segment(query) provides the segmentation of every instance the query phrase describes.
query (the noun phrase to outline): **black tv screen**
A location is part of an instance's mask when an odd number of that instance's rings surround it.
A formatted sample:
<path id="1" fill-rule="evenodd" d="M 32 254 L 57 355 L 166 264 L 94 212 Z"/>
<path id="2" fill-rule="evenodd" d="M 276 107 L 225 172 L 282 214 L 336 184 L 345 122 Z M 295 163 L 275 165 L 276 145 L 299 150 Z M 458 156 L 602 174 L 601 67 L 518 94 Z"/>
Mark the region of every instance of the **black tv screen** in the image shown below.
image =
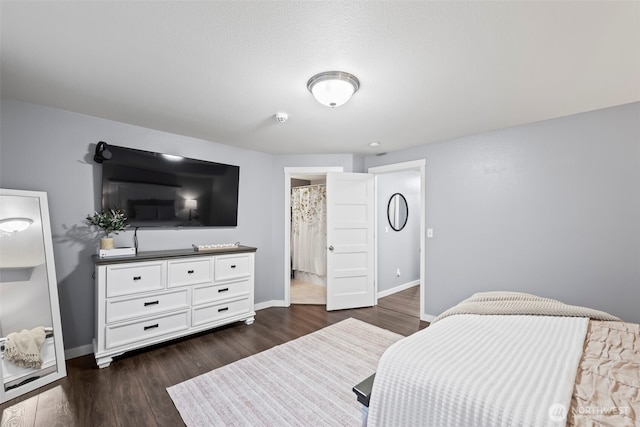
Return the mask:
<path id="1" fill-rule="evenodd" d="M 238 193 L 239 183 L 239 167 L 235 166 L 109 145 L 108 149 L 112 154 L 112 158 L 102 162 L 102 209 L 118 208 L 125 211 L 130 225 L 136 227 L 140 226 L 171 227 L 198 227 L 237 226 Z"/>

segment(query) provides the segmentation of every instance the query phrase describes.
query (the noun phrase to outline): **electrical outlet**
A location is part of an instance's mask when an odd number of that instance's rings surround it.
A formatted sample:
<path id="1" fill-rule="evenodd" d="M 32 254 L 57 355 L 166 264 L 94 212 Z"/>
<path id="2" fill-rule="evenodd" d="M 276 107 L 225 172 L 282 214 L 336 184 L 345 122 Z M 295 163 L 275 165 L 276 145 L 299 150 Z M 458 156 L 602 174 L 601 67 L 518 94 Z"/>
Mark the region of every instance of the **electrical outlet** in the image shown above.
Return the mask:
<path id="1" fill-rule="evenodd" d="M 401 273 L 399 268 L 398 267 L 396 273 L 397 277 L 400 277 Z"/>
<path id="2" fill-rule="evenodd" d="M 428 228 L 427 231 L 427 238 L 433 238 L 433 230 L 432 228 Z"/>

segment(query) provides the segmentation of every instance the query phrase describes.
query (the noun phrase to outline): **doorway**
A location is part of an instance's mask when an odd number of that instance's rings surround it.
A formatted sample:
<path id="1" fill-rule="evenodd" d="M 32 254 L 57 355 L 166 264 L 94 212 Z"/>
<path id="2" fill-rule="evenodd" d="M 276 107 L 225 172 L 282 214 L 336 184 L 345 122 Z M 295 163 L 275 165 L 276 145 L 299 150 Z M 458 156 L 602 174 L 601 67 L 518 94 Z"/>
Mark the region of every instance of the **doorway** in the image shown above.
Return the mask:
<path id="1" fill-rule="evenodd" d="M 419 242 L 419 247 L 417 253 L 407 254 L 408 258 L 415 256 L 419 258 L 418 262 L 419 268 L 418 290 L 420 306 L 420 320 L 431 320 L 426 318 L 424 311 L 425 285 L 425 264 L 424 253 L 426 230 L 425 224 L 426 218 L 425 214 L 426 184 L 425 171 L 426 163 L 426 159 L 369 168 L 368 172 L 376 176 L 376 206 L 387 207 L 387 200 L 382 200 L 379 183 L 380 179 L 388 174 L 395 174 L 403 172 L 418 174 L 418 178 L 414 182 L 418 187 L 416 193 L 419 200 L 415 215 L 419 215 L 419 224 L 418 228 Z M 385 241 L 382 237 L 382 233 L 386 232 L 385 228 L 388 220 L 387 216 L 378 210 L 376 217 L 376 257 L 375 262 L 376 282 L 379 286 L 381 282 L 381 273 L 378 267 L 385 264 L 380 258 L 380 254 L 383 252 Z M 404 289 L 413 284 L 408 283 L 404 286 L 394 288 L 389 291 L 383 291 L 378 293 L 378 297 L 383 297 Z M 396 273 L 400 277 L 401 271 Z M 410 211 L 408 215 L 413 215 Z"/>
<path id="2" fill-rule="evenodd" d="M 428 320 L 424 313 L 425 277 L 425 262 L 424 258 L 425 236 L 425 172 L 426 160 L 419 160 L 383 166 L 369 168 L 368 173 L 375 176 L 392 172 L 414 170 L 420 175 L 420 196 L 419 206 L 415 215 L 419 216 L 420 221 L 419 230 L 419 269 L 420 273 L 419 282 L 419 292 L 420 320 Z M 305 167 L 295 168 L 287 167 L 283 169 L 285 174 L 284 191 L 285 200 L 284 237 L 285 248 L 284 255 L 284 306 L 289 306 L 291 302 L 291 201 L 291 176 L 300 176 L 319 175 L 326 176 L 328 172 L 343 172 L 343 167 Z M 374 249 L 375 257 L 373 261 L 374 267 L 373 275 L 377 276 L 378 251 Z M 374 304 L 377 304 L 377 299 L 386 295 L 374 292 Z M 376 223 L 384 220 L 375 215 Z M 377 283 L 377 277 L 374 278 L 374 290 Z M 376 205 L 383 202 L 379 200 L 374 201 Z"/>
<path id="3" fill-rule="evenodd" d="M 301 304 L 326 305 L 327 301 L 326 285 L 327 281 L 326 227 L 327 221 L 326 196 L 326 175 L 302 175 L 296 174 L 291 177 L 290 209 L 291 213 L 291 229 L 290 234 L 291 256 L 290 299 L 291 304 Z"/>
<path id="4" fill-rule="evenodd" d="M 299 265 L 295 264 L 292 255 L 292 242 L 294 238 L 292 227 L 292 210 L 295 200 L 292 204 L 292 188 L 325 184 L 327 172 L 343 172 L 343 167 L 310 167 L 290 168 L 284 168 L 285 176 L 285 249 L 284 305 L 297 304 L 317 304 L 326 305 L 326 281 L 323 285 L 321 276 L 314 273 L 305 275 L 304 268 L 297 269 Z M 323 241 L 317 242 L 322 248 L 322 253 L 326 255 L 326 235 Z M 292 286 L 294 295 L 292 299 Z M 311 267 L 306 270 L 313 270 Z"/>

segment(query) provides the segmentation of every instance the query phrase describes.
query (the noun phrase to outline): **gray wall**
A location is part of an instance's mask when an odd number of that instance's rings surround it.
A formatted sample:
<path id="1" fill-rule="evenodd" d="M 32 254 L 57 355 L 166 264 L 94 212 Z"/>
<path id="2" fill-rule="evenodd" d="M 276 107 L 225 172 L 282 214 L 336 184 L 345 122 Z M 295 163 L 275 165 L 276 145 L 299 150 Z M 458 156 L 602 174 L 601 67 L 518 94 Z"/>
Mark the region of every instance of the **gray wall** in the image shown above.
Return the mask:
<path id="1" fill-rule="evenodd" d="M 377 292 L 383 292 L 408 283 L 419 280 L 420 276 L 420 176 L 419 171 L 402 171 L 377 175 L 377 216 L 378 220 L 376 233 L 377 257 Z M 407 223 L 401 231 L 394 231 L 389 225 L 387 218 L 387 208 L 390 197 L 395 193 L 402 193 L 407 201 L 408 209 Z M 395 274 L 398 268 L 401 273 L 400 278 Z"/>
<path id="2" fill-rule="evenodd" d="M 527 292 L 604 310 L 631 322 L 640 322 L 640 102 L 626 105 L 452 140 L 379 156 L 368 156 L 365 162 L 368 167 L 426 158 L 426 226 L 434 229 L 434 238 L 426 240 L 425 256 L 426 268 L 425 306 L 427 314 L 436 315 L 475 292 L 493 290 L 507 290 Z"/>
<path id="3" fill-rule="evenodd" d="M 227 243 L 239 241 L 243 244 L 256 247 L 256 303 L 284 300 L 284 167 L 341 166 L 347 171 L 353 171 L 354 155 L 275 156 L 216 143 L 7 99 L 2 99 L 0 121 L 0 187 L 48 192 L 65 347 L 69 349 L 90 344 L 93 337 L 94 308 L 93 269 L 91 258 L 98 244 L 96 235 L 89 233 L 83 222 L 86 215 L 101 207 L 101 167 L 92 160 L 96 142 L 103 140 L 110 144 L 152 151 L 163 152 L 240 166 L 238 227 L 182 230 L 164 229 L 138 229 L 139 251 L 188 248 L 193 244 Z M 132 246 L 133 231 L 127 231 L 116 236 L 116 246 Z"/>
<path id="4" fill-rule="evenodd" d="M 54 109 L 2 99 L 1 108 L 0 155 L 0 187 L 44 191 L 48 192 L 65 347 L 68 349 L 90 344 L 93 336 L 94 302 L 91 256 L 99 243 L 83 224 L 84 217 L 100 207 L 101 187 L 101 167 L 92 161 L 94 145 L 100 140 L 116 145 L 176 154 L 240 166 L 240 181 L 238 226 L 234 228 L 183 230 L 160 230 L 142 229 L 138 231 L 140 251 L 182 248 L 190 248 L 192 243 L 199 244 L 236 242 L 257 247 L 256 262 L 256 302 L 269 300 L 280 290 L 273 287 L 275 257 L 282 258 L 279 252 L 271 251 L 272 239 L 271 194 L 272 156 L 219 144 Z M 117 236 L 116 245 L 132 246 L 132 232 L 128 231 Z"/>
<path id="5" fill-rule="evenodd" d="M 139 230 L 140 250 L 187 248 L 192 244 L 235 242 L 258 247 L 256 258 L 256 303 L 284 299 L 284 167 L 323 166 L 342 166 L 345 171 L 362 171 L 369 167 L 427 158 L 426 208 L 427 226 L 434 228 L 434 239 L 426 239 L 426 312 L 435 315 L 478 290 L 508 289 L 529 292 L 603 309 L 631 321 L 640 322 L 640 103 L 507 129 L 378 156 L 336 155 L 275 156 L 50 108 L 3 99 L 0 106 L 0 187 L 48 192 L 65 343 L 67 349 L 90 344 L 93 334 L 93 266 L 90 259 L 98 243 L 83 225 L 84 216 L 100 206 L 100 167 L 92 161 L 94 144 L 101 140 L 122 146 L 177 154 L 241 166 L 238 227 L 200 230 Z M 133 232 L 119 234 L 116 245 L 130 245 Z"/>

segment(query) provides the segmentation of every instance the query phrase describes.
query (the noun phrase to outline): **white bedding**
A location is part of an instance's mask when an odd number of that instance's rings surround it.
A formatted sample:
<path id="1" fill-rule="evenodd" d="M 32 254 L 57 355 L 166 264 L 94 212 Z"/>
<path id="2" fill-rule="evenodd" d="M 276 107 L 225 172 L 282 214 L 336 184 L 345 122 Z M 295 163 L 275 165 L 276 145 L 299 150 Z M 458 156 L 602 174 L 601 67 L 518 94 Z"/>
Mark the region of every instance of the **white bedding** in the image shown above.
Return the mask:
<path id="1" fill-rule="evenodd" d="M 425 329 L 396 343 L 385 352 L 379 363 L 369 405 L 368 426 L 545 426 L 564 425 L 561 410 L 569 408 L 578 365 L 582 352 L 589 319 L 577 317 L 507 315 L 481 315 L 463 314 L 445 318 Z"/>

